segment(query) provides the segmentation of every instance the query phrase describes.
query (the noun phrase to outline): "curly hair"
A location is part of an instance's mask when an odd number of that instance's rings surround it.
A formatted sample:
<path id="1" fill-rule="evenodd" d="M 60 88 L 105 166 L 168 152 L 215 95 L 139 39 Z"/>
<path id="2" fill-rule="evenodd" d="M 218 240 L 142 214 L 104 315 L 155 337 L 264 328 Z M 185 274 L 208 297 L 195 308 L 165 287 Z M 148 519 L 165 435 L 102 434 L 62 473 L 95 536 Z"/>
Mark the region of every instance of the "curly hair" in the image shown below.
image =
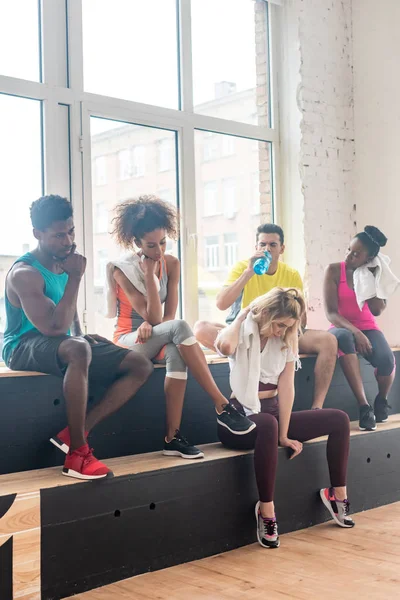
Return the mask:
<path id="1" fill-rule="evenodd" d="M 113 222 L 114 227 L 112 234 L 115 238 L 118 244 L 123 248 L 130 249 L 135 239 L 140 240 L 147 234 L 157 229 L 165 229 L 168 236 L 172 239 L 177 239 L 178 235 L 178 217 L 176 209 L 169 203 L 153 195 L 144 195 L 135 199 L 131 199 L 121 203 L 115 207 L 115 215 Z"/>

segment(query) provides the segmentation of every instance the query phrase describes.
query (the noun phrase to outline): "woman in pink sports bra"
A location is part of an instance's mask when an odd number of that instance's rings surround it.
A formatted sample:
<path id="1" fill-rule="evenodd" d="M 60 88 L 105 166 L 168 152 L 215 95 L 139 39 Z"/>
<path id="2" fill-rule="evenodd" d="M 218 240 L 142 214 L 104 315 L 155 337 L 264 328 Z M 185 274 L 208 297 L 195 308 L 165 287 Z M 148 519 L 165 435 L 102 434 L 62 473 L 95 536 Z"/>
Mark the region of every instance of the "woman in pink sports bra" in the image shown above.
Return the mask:
<path id="1" fill-rule="evenodd" d="M 326 314 L 332 325 L 330 332 L 335 335 L 338 341 L 340 363 L 347 380 L 360 406 L 360 414 L 359 425 L 361 430 L 376 430 L 376 423 L 388 421 L 389 407 L 387 399 L 395 374 L 395 361 L 394 356 L 383 334 L 376 323 L 375 317 L 380 315 L 386 306 L 386 301 L 375 297 L 364 303 L 363 311 L 359 309 L 354 291 L 353 274 L 356 269 L 370 262 L 379 252 L 381 247 L 385 246 L 387 239 L 377 227 L 367 226 L 363 232 L 357 234 L 351 242 L 344 262 L 330 264 L 326 270 L 324 284 L 324 301 Z M 357 353 L 361 355 L 375 367 L 375 374 L 378 385 L 378 394 L 375 399 L 374 408 L 368 402 L 363 385 Z"/>

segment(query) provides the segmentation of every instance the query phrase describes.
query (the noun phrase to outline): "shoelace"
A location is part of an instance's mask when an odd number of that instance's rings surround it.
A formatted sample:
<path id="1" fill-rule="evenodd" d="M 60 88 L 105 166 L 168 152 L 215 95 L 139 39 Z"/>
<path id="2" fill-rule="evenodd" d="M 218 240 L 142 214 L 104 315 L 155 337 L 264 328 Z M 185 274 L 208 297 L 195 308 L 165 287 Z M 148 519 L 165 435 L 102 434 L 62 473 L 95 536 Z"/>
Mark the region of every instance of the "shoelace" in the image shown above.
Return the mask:
<path id="1" fill-rule="evenodd" d="M 277 523 L 275 520 L 265 519 L 262 517 L 263 524 L 264 528 L 264 534 L 267 536 L 271 537 L 277 535 Z"/>
<path id="2" fill-rule="evenodd" d="M 93 452 L 93 448 L 89 448 L 88 452 L 83 456 L 83 464 L 86 465 L 91 463 L 92 462 L 98 460 L 94 458 Z"/>
<path id="3" fill-rule="evenodd" d="M 344 515 L 346 518 L 349 514 L 350 508 L 350 504 L 348 500 L 345 500 L 343 503 L 343 509 Z"/>
<path id="4" fill-rule="evenodd" d="M 175 439 L 180 442 L 188 446 L 190 445 L 187 439 L 183 436 L 179 430 L 177 430 L 174 436 Z"/>

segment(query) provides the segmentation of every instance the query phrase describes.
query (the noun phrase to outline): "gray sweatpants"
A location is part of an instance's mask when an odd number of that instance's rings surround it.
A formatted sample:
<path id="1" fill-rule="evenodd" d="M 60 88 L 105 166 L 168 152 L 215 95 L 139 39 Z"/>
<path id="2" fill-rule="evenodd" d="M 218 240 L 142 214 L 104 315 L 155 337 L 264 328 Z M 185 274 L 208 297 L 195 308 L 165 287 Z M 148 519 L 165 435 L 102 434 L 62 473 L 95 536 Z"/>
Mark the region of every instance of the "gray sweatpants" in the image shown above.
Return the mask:
<path id="1" fill-rule="evenodd" d="M 137 331 L 120 336 L 118 342 L 135 352 L 145 355 L 148 359 L 153 359 L 157 356 L 161 349 L 165 346 L 165 360 L 155 362 L 166 363 L 166 373 L 168 377 L 179 379 L 187 379 L 187 367 L 177 347 L 179 345 L 193 345 L 197 343 L 192 331 L 188 324 L 183 320 L 174 319 L 176 320 L 167 321 L 153 327 L 151 337 L 144 343 L 137 343 Z"/>

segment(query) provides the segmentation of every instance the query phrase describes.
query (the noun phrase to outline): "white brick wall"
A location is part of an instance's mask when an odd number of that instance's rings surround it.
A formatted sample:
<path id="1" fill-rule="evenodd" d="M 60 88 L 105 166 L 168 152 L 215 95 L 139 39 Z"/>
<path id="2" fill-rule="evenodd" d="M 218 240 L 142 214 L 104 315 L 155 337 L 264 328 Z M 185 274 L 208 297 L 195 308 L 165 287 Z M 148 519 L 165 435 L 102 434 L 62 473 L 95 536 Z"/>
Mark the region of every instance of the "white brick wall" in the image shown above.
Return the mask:
<path id="1" fill-rule="evenodd" d="M 313 327 L 327 327 L 322 305 L 322 285 L 324 268 L 328 263 L 341 260 L 351 236 L 355 233 L 355 214 L 353 198 L 353 177 L 354 147 L 352 50 L 351 0 L 290 0 L 288 10 L 294 11 L 298 26 L 298 43 L 300 58 L 300 84 L 298 88 L 298 106 L 302 114 L 299 165 L 303 197 L 304 234 L 306 255 L 305 280 L 309 305 L 309 325 Z"/>

